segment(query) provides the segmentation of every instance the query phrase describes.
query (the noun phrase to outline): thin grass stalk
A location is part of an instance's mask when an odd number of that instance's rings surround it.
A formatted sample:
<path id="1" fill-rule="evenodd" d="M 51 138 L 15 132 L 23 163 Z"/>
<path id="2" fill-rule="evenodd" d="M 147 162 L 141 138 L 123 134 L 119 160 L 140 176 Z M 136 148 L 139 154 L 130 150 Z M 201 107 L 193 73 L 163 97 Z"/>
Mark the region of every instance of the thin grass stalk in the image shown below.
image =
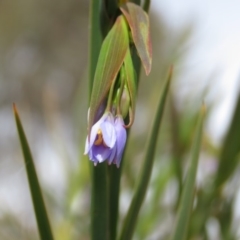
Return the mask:
<path id="1" fill-rule="evenodd" d="M 196 130 L 195 137 L 193 141 L 193 145 L 191 151 L 191 160 L 189 168 L 183 190 L 178 211 L 176 223 L 174 231 L 173 230 L 171 239 L 174 240 L 186 240 L 189 227 L 190 220 L 195 192 L 195 182 L 197 171 L 198 162 L 201 144 L 202 138 L 202 132 L 204 119 L 206 110 L 205 111 L 205 107 L 203 104 L 200 114 Z"/>
<path id="2" fill-rule="evenodd" d="M 154 155 L 158 136 L 159 128 L 163 114 L 166 98 L 168 91 L 172 74 L 172 69 L 171 67 L 168 78 L 164 85 L 163 90 L 159 102 L 156 114 L 151 133 L 148 141 L 146 153 L 138 184 L 136 191 L 132 200 L 125 220 L 123 228 L 121 233 L 120 240 L 128 239 L 128 240 L 132 239 L 132 238 L 137 221 L 138 215 L 145 196 L 147 191 L 148 184 L 150 180 L 154 159 Z"/>

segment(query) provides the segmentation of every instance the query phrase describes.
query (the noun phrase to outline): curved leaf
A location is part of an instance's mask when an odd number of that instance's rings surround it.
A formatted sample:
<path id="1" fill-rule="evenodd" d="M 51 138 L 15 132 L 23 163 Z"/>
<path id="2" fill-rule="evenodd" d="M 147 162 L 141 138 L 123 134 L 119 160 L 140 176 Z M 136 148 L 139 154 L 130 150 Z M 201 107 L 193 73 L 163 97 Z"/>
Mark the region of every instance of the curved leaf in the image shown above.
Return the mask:
<path id="1" fill-rule="evenodd" d="M 150 33 L 149 18 L 146 12 L 139 6 L 133 3 L 128 2 L 127 4 L 121 6 L 120 8 L 127 20 L 131 30 L 133 40 L 144 68 L 147 75 L 149 74 L 151 70 L 152 60 L 152 46 L 150 37 Z"/>
<path id="2" fill-rule="evenodd" d="M 90 103 L 89 120 L 89 131 L 92 126 L 97 119 L 95 119 L 99 108 L 104 100 L 110 88 L 111 84 L 115 79 L 118 73 L 123 62 L 129 45 L 128 32 L 127 26 L 125 20 L 123 16 L 119 16 L 116 21 L 114 25 L 107 36 L 103 42 L 97 64 L 94 80 Z"/>
<path id="3" fill-rule="evenodd" d="M 35 168 L 34 163 L 30 150 L 24 131 L 18 114 L 16 107 L 14 103 L 13 107 L 17 128 L 21 144 L 23 154 L 25 162 L 25 164 L 31 195 L 37 222 L 39 233 L 42 240 L 53 240 L 53 236 L 51 230 L 50 224 L 48 218 L 46 209 L 44 203 L 42 194 L 37 175 Z"/>
<path id="4" fill-rule="evenodd" d="M 240 151 L 240 98 L 240 91 L 238 97 L 236 104 L 235 109 L 229 129 L 226 136 L 224 140 L 224 142 L 220 156 L 219 162 L 219 166 L 215 182 L 216 188 L 220 187 L 232 174 L 234 170 L 235 170 L 238 163 L 238 155 Z"/>
<path id="5" fill-rule="evenodd" d="M 200 150 L 202 135 L 203 122 L 205 114 L 205 106 L 203 105 L 201 109 L 200 117 L 199 118 L 195 137 L 193 142 L 192 153 L 192 157 L 185 184 L 184 185 L 179 207 L 177 217 L 176 225 L 172 235 L 172 240 L 186 240 L 188 227 L 189 225 L 190 217 L 192 210 L 195 188 L 195 182 L 197 170 L 199 154 Z"/>
<path id="6" fill-rule="evenodd" d="M 157 110 L 152 129 L 150 137 L 147 145 L 147 149 L 140 177 L 136 191 L 130 205 L 123 227 L 120 238 L 120 240 L 131 239 L 133 235 L 138 216 L 138 214 L 144 199 L 150 179 L 153 165 L 155 149 L 156 147 L 159 129 L 159 126 L 161 122 L 163 114 L 166 99 L 169 87 L 172 74 L 172 69 L 171 67 L 168 78 L 163 88 L 160 98 Z"/>

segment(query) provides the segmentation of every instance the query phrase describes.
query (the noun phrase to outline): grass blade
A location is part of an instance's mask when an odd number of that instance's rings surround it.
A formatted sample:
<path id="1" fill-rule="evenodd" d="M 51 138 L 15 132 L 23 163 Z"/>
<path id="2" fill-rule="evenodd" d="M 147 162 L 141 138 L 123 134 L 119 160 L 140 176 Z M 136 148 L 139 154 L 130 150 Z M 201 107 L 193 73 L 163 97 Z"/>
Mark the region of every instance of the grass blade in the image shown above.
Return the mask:
<path id="1" fill-rule="evenodd" d="M 89 100 L 90 98 L 93 84 L 94 76 L 97 64 L 99 54 L 102 42 L 102 35 L 101 35 L 99 19 L 100 19 L 99 14 L 101 10 L 101 5 L 99 1 L 91 0 L 90 11 L 90 35 L 89 40 L 90 38 L 89 51 Z"/>
<path id="2" fill-rule="evenodd" d="M 203 105 L 201 109 L 200 117 L 199 118 L 196 133 L 194 140 L 192 149 L 192 153 L 191 155 L 192 157 L 185 184 L 184 185 L 180 203 L 178 211 L 177 219 L 174 232 L 173 232 L 171 240 L 185 240 L 187 236 L 187 232 L 188 228 L 193 204 L 195 188 L 195 181 L 197 170 L 199 154 L 201 144 L 202 134 L 203 122 L 205 114 L 205 106 Z"/>
<path id="3" fill-rule="evenodd" d="M 90 229 L 91 233 L 91 240 L 108 239 L 108 227 L 107 194 L 107 171 L 106 164 L 100 164 L 94 168 L 90 162 L 90 168 L 92 175 L 91 205 L 91 225 Z M 100 23 L 101 1 L 91 0 L 90 13 L 90 37 L 89 60 L 89 101 L 91 96 L 94 78 L 95 73 L 97 64 L 102 42 L 102 35 L 100 27 Z"/>
<path id="4" fill-rule="evenodd" d="M 238 155 L 240 151 L 240 139 L 239 141 L 240 133 L 240 124 L 239 126 L 240 120 L 240 92 L 237 100 L 235 109 L 231 123 L 229 129 L 225 138 L 224 142 L 220 156 L 219 162 L 219 166 L 216 178 L 215 185 L 216 188 L 220 187 L 232 174 L 234 170 L 235 170 L 238 163 Z"/>
<path id="5" fill-rule="evenodd" d="M 160 98 L 157 111 L 148 144 L 143 166 L 137 188 L 129 208 L 123 227 L 120 238 L 122 240 L 128 239 L 129 240 L 132 238 L 137 220 L 138 214 L 145 196 L 151 175 L 153 165 L 154 155 L 156 145 L 158 136 L 159 126 L 161 122 L 162 117 L 165 104 L 165 102 L 169 87 L 172 74 L 172 69 L 171 67 L 168 78 L 163 88 L 163 91 Z"/>
<path id="6" fill-rule="evenodd" d="M 16 122 L 19 137 L 25 162 L 26 171 L 32 199 L 33 204 L 36 218 L 39 232 L 40 236 L 42 240 L 53 240 L 53 237 L 45 206 L 44 203 L 42 194 L 38 179 L 33 160 L 27 140 L 20 120 L 15 103 L 13 106 L 13 110 Z"/>

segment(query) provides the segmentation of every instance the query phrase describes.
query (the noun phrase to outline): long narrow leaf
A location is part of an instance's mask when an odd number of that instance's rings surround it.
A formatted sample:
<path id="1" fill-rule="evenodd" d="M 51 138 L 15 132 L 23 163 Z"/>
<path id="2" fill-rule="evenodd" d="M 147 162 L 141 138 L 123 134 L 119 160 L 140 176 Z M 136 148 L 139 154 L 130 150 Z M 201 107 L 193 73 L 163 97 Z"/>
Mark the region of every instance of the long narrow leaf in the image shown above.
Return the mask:
<path id="1" fill-rule="evenodd" d="M 100 52 L 96 68 L 91 96 L 89 114 L 89 130 L 90 130 L 95 120 L 97 113 L 109 90 L 112 82 L 114 81 L 118 73 L 123 62 L 128 49 L 129 42 L 128 35 L 128 29 L 124 17 L 120 15 L 117 19 L 115 23 L 103 42 Z"/>
<path id="2" fill-rule="evenodd" d="M 92 162 L 90 167 L 92 175 L 91 203 L 91 225 L 90 229 L 91 233 L 91 240 L 108 239 L 108 227 L 107 194 L 107 173 L 106 164 L 100 164 L 96 167 L 92 167 Z M 93 95 L 92 94 L 92 89 L 94 77 L 98 60 L 102 42 L 102 38 L 100 28 L 100 17 L 101 5 L 100 1 L 91 0 L 90 13 L 90 38 L 89 61 L 89 96 Z"/>
<path id="3" fill-rule="evenodd" d="M 220 156 L 219 162 L 219 166 L 215 183 L 217 188 L 223 184 L 232 174 L 234 170 L 235 170 L 238 163 L 238 155 L 240 151 L 240 91 L 237 100 L 235 109 L 229 129 L 225 138 L 224 142 Z"/>
<path id="4" fill-rule="evenodd" d="M 102 38 L 100 30 L 100 19 L 99 15 L 101 7 L 100 3 L 101 2 L 92 0 L 91 2 L 90 11 L 90 35 L 89 54 L 89 100 L 90 98 L 93 84 L 94 76 L 95 71 L 100 50 L 102 41 Z"/>
<path id="5" fill-rule="evenodd" d="M 150 179 L 153 165 L 155 149 L 157 141 L 158 136 L 159 128 L 163 114 L 166 99 L 169 87 L 172 74 L 172 69 L 171 67 L 168 78 L 164 86 L 159 102 L 154 122 L 148 144 L 143 166 L 137 188 L 129 208 L 124 224 L 123 229 L 121 233 L 120 239 L 123 240 L 127 239 L 129 240 L 132 238 L 137 220 L 138 214 L 145 196 Z"/>
<path id="6" fill-rule="evenodd" d="M 42 240 L 53 240 L 53 236 L 51 230 L 50 224 L 48 218 L 46 209 L 44 203 L 42 194 L 37 175 L 35 168 L 34 163 L 30 150 L 24 131 L 18 114 L 17 109 L 15 105 L 13 105 L 13 109 L 17 127 L 18 133 L 20 140 L 22 150 L 25 162 L 26 171 L 31 194 L 33 204 L 36 218 L 39 232 L 40 236 Z"/>
<path id="7" fill-rule="evenodd" d="M 191 157 L 192 157 L 185 184 L 184 185 L 183 191 L 180 202 L 175 229 L 173 232 L 172 236 L 172 240 L 185 240 L 187 236 L 187 232 L 191 215 L 194 197 L 195 187 L 195 181 L 197 170 L 199 154 L 201 144 L 202 134 L 203 122 L 205 114 L 205 106 L 202 106 L 202 108 L 200 114 L 196 131 L 196 134 L 193 143 Z"/>
<path id="8" fill-rule="evenodd" d="M 94 240 L 105 239 L 109 239 L 108 234 L 108 208 L 107 175 L 107 167 L 106 163 L 101 163 L 103 164 L 99 164 L 95 167 L 93 167 L 92 178 L 92 192 L 91 213 L 91 239 Z"/>

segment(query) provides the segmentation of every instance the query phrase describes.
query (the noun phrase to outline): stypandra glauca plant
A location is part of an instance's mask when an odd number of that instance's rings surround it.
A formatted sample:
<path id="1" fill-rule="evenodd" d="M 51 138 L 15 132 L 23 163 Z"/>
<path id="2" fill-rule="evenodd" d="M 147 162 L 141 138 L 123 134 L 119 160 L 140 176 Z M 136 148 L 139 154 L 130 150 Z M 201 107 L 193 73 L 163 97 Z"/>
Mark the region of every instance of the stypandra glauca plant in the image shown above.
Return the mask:
<path id="1" fill-rule="evenodd" d="M 223 239 L 234 239 L 231 230 L 231 212 L 233 200 L 225 201 L 223 194 L 223 185 L 231 176 L 236 167 L 239 153 L 239 134 L 240 99 L 237 103 L 234 116 L 219 157 L 219 167 L 212 182 L 206 188 L 199 191 L 196 185 L 196 178 L 204 121 L 206 111 L 204 103 L 199 112 L 195 132 L 191 138 L 190 151 L 187 171 L 183 171 L 182 162 L 175 161 L 173 169 L 167 173 L 157 168 L 153 169 L 161 176 L 154 193 L 154 199 L 151 203 L 151 209 L 157 217 L 154 223 L 159 225 L 165 220 L 161 213 L 162 209 L 159 205 L 161 186 L 165 184 L 170 177 L 177 179 L 180 190 L 176 200 L 176 205 L 172 211 L 173 218 L 168 231 L 165 235 L 150 238 L 151 232 L 144 232 L 148 228 L 148 221 L 152 215 L 144 222 L 140 211 L 148 190 L 153 168 L 160 127 L 173 73 L 173 66 L 169 67 L 167 77 L 163 82 L 155 112 L 155 116 L 151 116 L 153 123 L 149 128 L 142 164 L 139 173 L 132 190 L 132 197 L 129 197 L 129 207 L 121 220 L 119 214 L 120 182 L 124 163 L 131 161 L 125 153 L 131 127 L 134 123 L 135 116 L 137 91 L 140 83 L 140 70 L 142 66 L 144 74 L 149 75 L 152 65 L 152 47 L 150 33 L 150 24 L 148 12 L 150 5 L 150 0 L 141 1 L 91 0 L 90 5 L 89 71 L 89 111 L 85 113 L 87 120 L 86 132 L 84 136 L 84 162 L 88 157 L 91 177 L 91 184 L 89 218 L 82 220 L 90 225 L 87 239 L 98 240 L 121 240 L 142 239 L 172 239 L 176 240 L 197 239 L 207 239 L 206 228 L 206 223 L 209 217 L 213 217 L 219 221 Z M 25 162 L 25 166 L 40 239 L 45 240 L 60 239 L 86 239 L 80 235 L 75 238 L 70 234 L 66 237 L 54 238 L 57 234 L 52 230 L 30 148 L 25 135 L 16 106 L 14 104 L 13 109 L 22 150 Z M 176 151 L 173 155 L 179 157 L 185 154 Z M 140 235 L 138 230 L 140 224 L 144 236 Z M 179 137 L 176 133 L 174 140 L 178 144 Z M 213 204 L 216 215 L 213 214 Z"/>

